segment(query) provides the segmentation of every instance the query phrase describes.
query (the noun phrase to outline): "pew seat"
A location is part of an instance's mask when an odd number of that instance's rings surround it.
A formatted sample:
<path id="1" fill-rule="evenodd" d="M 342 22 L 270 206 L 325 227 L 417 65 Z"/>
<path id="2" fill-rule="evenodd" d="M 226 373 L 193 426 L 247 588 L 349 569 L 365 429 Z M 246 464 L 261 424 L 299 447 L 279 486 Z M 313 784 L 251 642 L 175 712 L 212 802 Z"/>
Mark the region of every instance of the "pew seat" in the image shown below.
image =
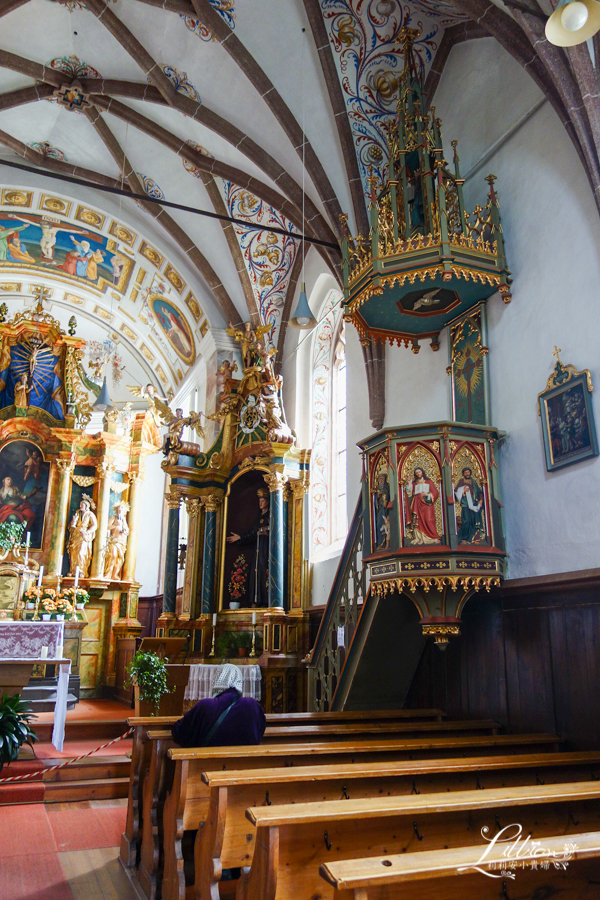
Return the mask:
<path id="1" fill-rule="evenodd" d="M 453 900 L 475 899 L 480 900 L 539 900 L 556 896 L 564 900 L 592 900 L 598 896 L 598 875 L 600 871 L 600 831 L 588 833 L 572 833 L 547 836 L 536 845 L 521 838 L 518 860 L 506 858 L 510 842 L 496 843 L 491 849 L 488 843 L 480 843 L 474 846 L 428 851 L 412 854 L 389 854 L 323 863 L 320 868 L 321 877 L 334 889 L 333 900 Z M 563 861 L 567 864 L 556 867 L 553 861 Z M 565 849 L 567 843 L 574 846 L 573 850 Z M 483 869 L 486 874 L 476 870 L 475 866 Z"/>

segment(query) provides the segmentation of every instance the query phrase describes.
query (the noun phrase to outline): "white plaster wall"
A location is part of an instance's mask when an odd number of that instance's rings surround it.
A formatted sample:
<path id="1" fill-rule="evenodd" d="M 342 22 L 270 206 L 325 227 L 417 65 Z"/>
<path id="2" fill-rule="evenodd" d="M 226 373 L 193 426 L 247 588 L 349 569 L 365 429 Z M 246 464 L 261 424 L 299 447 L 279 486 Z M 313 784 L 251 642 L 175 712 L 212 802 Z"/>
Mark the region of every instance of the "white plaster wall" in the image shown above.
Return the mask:
<path id="1" fill-rule="evenodd" d="M 591 370 L 596 388 L 600 389 L 598 350 L 600 335 L 600 222 L 589 185 L 577 154 L 552 108 L 547 102 L 501 147 L 465 187 L 468 208 L 485 198 L 484 176 L 491 172 L 496 175 L 509 266 L 514 276 L 512 304 L 505 306 L 497 295 L 488 304 L 492 422 L 509 434 L 500 457 L 509 557 L 509 577 L 515 578 L 597 567 L 600 562 L 600 511 L 597 499 L 600 486 L 600 458 L 546 473 L 537 398 L 553 368 L 552 349 L 558 343 L 563 361 Z M 452 50 L 433 103 L 441 117 L 447 158 L 451 158 L 450 140 L 458 138 L 463 175 L 542 95 L 523 69 L 492 38 L 461 44 Z M 411 374 L 421 399 L 417 421 L 439 417 L 441 404 L 436 382 L 443 377 L 439 366 L 447 362 L 447 350 L 442 347 L 436 360 L 424 348 L 415 360 L 391 350 L 388 370 L 386 425 L 409 421 L 415 409 L 404 405 L 405 396 L 390 385 L 392 372 Z M 600 419 L 598 390 L 593 395 L 596 420 Z"/>
<path id="2" fill-rule="evenodd" d="M 145 459 L 146 478 L 142 486 L 140 505 L 139 532 L 136 567 L 136 580 L 141 584 L 139 596 L 153 596 L 161 592 L 160 572 L 161 543 L 165 485 L 165 474 L 161 468 L 162 454 L 157 453 Z"/>

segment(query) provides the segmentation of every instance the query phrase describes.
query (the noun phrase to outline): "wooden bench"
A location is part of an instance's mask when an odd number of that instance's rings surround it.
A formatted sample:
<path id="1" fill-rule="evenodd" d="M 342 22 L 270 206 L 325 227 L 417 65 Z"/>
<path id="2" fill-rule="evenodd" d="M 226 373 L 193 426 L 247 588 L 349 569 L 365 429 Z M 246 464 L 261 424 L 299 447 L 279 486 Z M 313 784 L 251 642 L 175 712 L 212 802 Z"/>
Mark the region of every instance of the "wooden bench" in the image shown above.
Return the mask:
<path id="1" fill-rule="evenodd" d="M 194 854 L 195 889 L 198 897 L 213 897 L 223 868 L 237 868 L 248 864 L 253 854 L 253 833 L 247 833 L 245 810 L 263 803 L 276 805 L 281 804 L 376 797 L 390 795 L 399 796 L 439 791 L 504 787 L 507 780 L 513 786 L 540 783 L 540 772 L 545 783 L 565 783 L 582 780 L 582 774 L 595 779 L 595 770 L 600 772 L 600 751 L 509 756 L 361 764 L 276 768 L 186 773 L 176 770 L 173 789 L 165 804 L 163 816 L 163 837 L 165 857 L 162 893 L 163 900 L 185 900 L 182 835 L 184 830 L 197 830 L 200 823 L 195 819 L 197 790 L 194 780 L 200 778 L 210 791 L 207 819 L 197 836 Z M 180 761 L 176 765 L 180 771 L 186 762 Z"/>
<path id="2" fill-rule="evenodd" d="M 514 869 L 514 882 L 509 875 L 506 856 L 507 844 L 496 844 L 492 850 L 487 844 L 444 850 L 425 851 L 413 854 L 388 855 L 325 863 L 320 868 L 321 877 L 334 889 L 333 900 L 456 900 L 475 898 L 479 900 L 510 900 L 514 897 L 530 900 L 557 896 L 564 900 L 580 900 L 598 897 L 598 874 L 600 870 L 600 832 L 568 834 L 568 842 L 576 845 L 565 867 L 555 868 L 551 859 L 564 860 L 566 835 L 545 836 L 540 846 L 548 852 L 546 857 L 539 855 L 539 848 L 524 843 L 519 854 L 518 867 Z M 489 876 L 473 869 L 487 852 L 485 859 L 480 866 Z"/>
<path id="3" fill-rule="evenodd" d="M 379 735 L 476 733 L 481 732 L 497 733 L 499 726 L 494 720 L 431 721 L 431 717 L 414 721 L 402 717 L 402 721 L 382 722 L 377 718 L 373 721 L 327 723 L 322 725 L 308 725 L 304 722 L 293 726 L 267 726 L 262 743 L 304 742 L 308 740 L 339 741 L 352 737 L 361 742 Z M 132 717 L 127 722 L 136 728 L 132 756 L 126 829 L 122 835 L 120 853 L 123 863 L 128 867 L 135 867 L 140 845 L 140 824 L 143 818 L 142 810 L 144 791 L 144 782 L 150 766 L 150 749 L 144 746 L 148 725 L 163 732 L 161 736 L 164 740 L 170 740 L 170 727 L 179 717 L 155 718 Z"/>
<path id="4" fill-rule="evenodd" d="M 283 805 L 249 808 L 246 817 L 257 828 L 251 869 L 244 868 L 237 889 L 237 900 L 293 900 L 297 898 L 333 898 L 333 886 L 326 888 L 318 873 L 318 866 L 336 860 L 404 853 L 412 856 L 414 851 L 437 850 L 481 844 L 484 833 L 494 835 L 516 822 L 535 840 L 562 832 L 565 836 L 583 830 L 591 831 L 599 826 L 600 781 L 553 785 L 518 786 L 499 789 L 434 793 L 414 796 Z M 502 896 L 497 886 L 496 900 Z"/>
<path id="5" fill-rule="evenodd" d="M 227 768 L 259 768 L 331 763 L 360 759 L 365 762 L 397 758 L 456 755 L 456 750 L 472 755 L 485 746 L 490 754 L 526 747 L 531 749 L 558 748 L 558 736 L 545 734 L 529 735 L 484 735 L 448 737 L 396 738 L 356 742 L 314 742 L 303 744 L 264 744 L 252 746 L 190 749 L 175 748 L 169 729 L 146 733 L 150 747 L 150 763 L 143 790 L 139 879 L 146 896 L 151 900 L 155 899 L 161 859 L 162 807 L 171 788 L 174 771 L 165 765 L 167 755 L 172 761 L 186 760 L 200 772 Z M 197 799 L 194 814 L 200 822 L 207 817 L 209 793 L 205 785 Z"/>

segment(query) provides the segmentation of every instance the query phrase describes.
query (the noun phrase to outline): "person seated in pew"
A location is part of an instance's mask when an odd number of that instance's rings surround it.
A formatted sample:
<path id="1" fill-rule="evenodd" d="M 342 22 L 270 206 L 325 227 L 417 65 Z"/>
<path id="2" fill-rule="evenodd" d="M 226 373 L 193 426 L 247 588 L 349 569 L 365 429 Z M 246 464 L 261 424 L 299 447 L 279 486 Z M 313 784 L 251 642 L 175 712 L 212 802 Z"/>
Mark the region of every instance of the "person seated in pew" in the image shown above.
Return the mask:
<path id="1" fill-rule="evenodd" d="M 222 665 L 213 685 L 213 698 L 198 701 L 184 716 L 171 726 L 173 739 L 181 746 L 187 748 L 217 746 L 255 745 L 260 743 L 266 727 L 266 720 L 264 712 L 256 699 L 242 697 L 243 681 L 241 668 L 230 663 Z"/>

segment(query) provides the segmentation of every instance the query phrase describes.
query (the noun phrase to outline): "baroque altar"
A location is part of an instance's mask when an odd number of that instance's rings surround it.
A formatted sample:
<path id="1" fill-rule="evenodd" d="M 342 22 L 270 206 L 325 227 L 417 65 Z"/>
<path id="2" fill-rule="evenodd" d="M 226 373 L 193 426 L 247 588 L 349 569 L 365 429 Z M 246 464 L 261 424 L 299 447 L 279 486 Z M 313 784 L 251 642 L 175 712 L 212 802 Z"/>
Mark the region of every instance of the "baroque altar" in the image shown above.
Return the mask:
<path id="1" fill-rule="evenodd" d="M 12 545 L 0 553 L 0 619 L 26 619 L 22 593 L 43 574 L 42 586 L 59 593 L 77 585 L 91 596 L 82 621 L 70 620 L 66 623 L 64 653 L 72 661 L 72 689 L 84 697 L 102 696 L 103 688 L 115 684 L 115 644 L 117 636 L 141 634 L 142 627 L 137 619 L 139 585 L 135 579 L 140 492 L 144 476 L 144 459 L 158 449 L 148 438 L 147 414 L 132 415 L 124 434 L 118 434 L 110 415 L 105 415 L 103 429 L 94 435 L 85 431 L 92 414 L 88 391 L 97 395 L 100 389 L 88 376 L 82 363 L 86 342 L 76 336 L 76 322 L 70 320 L 68 334 L 44 307 L 42 288 L 36 306 L 18 312 L 9 322 L 0 324 L 0 523 L 15 530 Z"/>
<path id="2" fill-rule="evenodd" d="M 231 378 L 220 398 L 220 407 L 210 418 L 220 423 L 220 430 L 212 446 L 204 453 L 199 445 L 183 441 L 175 434 L 165 446 L 163 468 L 170 475 L 163 611 L 157 623 L 157 636 L 186 636 L 186 660 L 191 663 L 216 663 L 228 659 L 261 666 L 265 708 L 274 713 L 304 708 L 305 674 L 299 663 L 308 648 L 309 565 L 303 554 L 306 509 L 305 497 L 309 484 L 310 451 L 298 448 L 296 437 L 286 420 L 281 397 L 281 378 L 274 373 L 269 354 L 250 330 L 253 343 L 245 353 L 246 366 L 239 381 Z M 180 510 L 184 504 L 188 518 L 188 536 L 183 589 L 177 592 L 177 576 Z"/>

